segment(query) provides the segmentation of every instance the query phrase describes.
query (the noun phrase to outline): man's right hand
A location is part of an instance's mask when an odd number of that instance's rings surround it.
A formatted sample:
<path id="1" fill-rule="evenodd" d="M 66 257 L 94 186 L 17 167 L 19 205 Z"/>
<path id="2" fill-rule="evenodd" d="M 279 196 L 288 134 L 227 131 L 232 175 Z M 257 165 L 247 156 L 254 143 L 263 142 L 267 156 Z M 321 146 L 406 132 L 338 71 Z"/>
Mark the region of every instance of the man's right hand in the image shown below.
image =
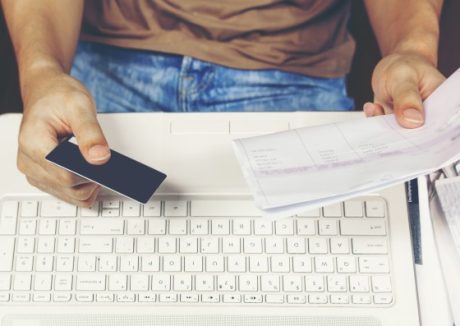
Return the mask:
<path id="1" fill-rule="evenodd" d="M 23 94 L 24 106 L 24 113 L 19 135 L 19 146 L 17 164 L 20 171 L 25 174 L 30 184 L 61 199 L 73 204 L 84 207 L 90 206 L 94 203 L 100 187 L 46 161 L 45 156 L 58 145 L 60 139 L 71 134 L 75 135 L 81 152 L 84 157 L 89 163 L 99 165 L 108 161 L 110 157 L 110 149 L 96 118 L 96 110 L 94 101 L 85 87 L 78 81 L 63 72 L 54 73 L 49 71 L 39 75 L 36 82 L 28 83 L 26 94 Z"/>

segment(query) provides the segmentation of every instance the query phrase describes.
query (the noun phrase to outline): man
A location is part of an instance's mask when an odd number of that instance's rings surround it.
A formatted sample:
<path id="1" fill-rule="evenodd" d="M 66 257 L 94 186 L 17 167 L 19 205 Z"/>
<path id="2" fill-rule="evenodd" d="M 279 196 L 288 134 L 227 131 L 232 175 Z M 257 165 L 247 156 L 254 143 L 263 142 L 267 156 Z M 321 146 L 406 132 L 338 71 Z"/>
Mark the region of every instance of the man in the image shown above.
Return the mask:
<path id="1" fill-rule="evenodd" d="M 272 0 L 226 1 L 192 0 L 87 1 L 85 9 L 83 0 L 1 0 L 18 60 L 24 112 L 19 139 L 18 166 L 32 185 L 74 204 L 87 207 L 95 201 L 99 187 L 47 163 L 44 158 L 58 143 L 59 138 L 73 133 L 86 160 L 93 164 L 104 164 L 110 157 L 110 150 L 96 118 L 96 102 L 99 111 L 143 110 L 153 108 L 168 111 L 190 111 L 336 109 L 347 110 L 352 108 L 352 101 L 346 96 L 344 80 L 349 68 L 353 51 L 353 43 L 346 29 L 350 2 L 345 0 L 298 0 L 294 1 Z M 372 80 L 375 99 L 363 108 L 370 117 L 394 111 L 397 120 L 405 128 L 421 127 L 424 120 L 422 102 L 445 78 L 436 70 L 440 12 L 443 0 L 366 0 L 366 6 L 384 58 L 375 69 Z M 72 72 L 83 84 L 69 75 L 83 16 L 85 21 L 82 39 L 90 41 L 79 45 Z"/>

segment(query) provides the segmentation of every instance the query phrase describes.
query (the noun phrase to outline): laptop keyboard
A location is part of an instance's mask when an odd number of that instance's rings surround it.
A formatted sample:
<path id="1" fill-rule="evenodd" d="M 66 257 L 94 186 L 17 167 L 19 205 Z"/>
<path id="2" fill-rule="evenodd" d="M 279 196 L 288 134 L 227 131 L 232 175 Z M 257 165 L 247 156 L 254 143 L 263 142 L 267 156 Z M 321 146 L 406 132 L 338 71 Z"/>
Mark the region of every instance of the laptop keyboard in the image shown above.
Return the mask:
<path id="1" fill-rule="evenodd" d="M 0 202 L 0 304 L 51 303 L 68 304 L 87 303 L 102 304 L 181 304 L 358 306 L 387 306 L 393 304 L 387 211 L 385 201 L 379 197 L 367 197 L 325 207 L 290 218 L 275 221 L 254 216 L 250 200 L 156 200 L 144 205 L 118 198 L 105 198 L 89 209 L 81 209 L 51 198 L 52 197 L 11 197 Z"/>

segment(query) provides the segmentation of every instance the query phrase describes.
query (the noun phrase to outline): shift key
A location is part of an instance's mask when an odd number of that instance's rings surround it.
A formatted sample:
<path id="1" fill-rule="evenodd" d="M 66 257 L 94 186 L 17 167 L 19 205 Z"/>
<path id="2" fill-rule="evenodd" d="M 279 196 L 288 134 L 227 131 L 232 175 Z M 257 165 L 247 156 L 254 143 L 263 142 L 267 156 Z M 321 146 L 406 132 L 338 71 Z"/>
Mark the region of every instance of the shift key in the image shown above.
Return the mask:
<path id="1" fill-rule="evenodd" d="M 80 234 L 83 235 L 122 235 L 124 230 L 124 221 L 120 219 L 116 218 L 105 218 L 100 220 L 94 219 L 81 219 Z"/>
<path id="2" fill-rule="evenodd" d="M 386 231 L 385 220 L 381 219 L 376 220 L 372 219 L 373 220 L 359 219 L 352 219 L 348 220 L 344 220 L 340 221 L 341 229 L 341 235 L 367 235 L 371 236 L 382 235 L 386 235 Z"/>

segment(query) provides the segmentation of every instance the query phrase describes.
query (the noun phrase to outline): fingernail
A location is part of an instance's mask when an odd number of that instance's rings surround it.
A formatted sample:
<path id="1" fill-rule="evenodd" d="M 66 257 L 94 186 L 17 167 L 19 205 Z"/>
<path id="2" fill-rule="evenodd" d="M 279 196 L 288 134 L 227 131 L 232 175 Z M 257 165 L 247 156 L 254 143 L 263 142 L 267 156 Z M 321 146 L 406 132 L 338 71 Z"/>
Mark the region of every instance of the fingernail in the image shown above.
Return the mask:
<path id="1" fill-rule="evenodd" d="M 420 124 L 423 123 L 424 119 L 422 113 L 415 109 L 411 108 L 403 111 L 403 116 L 406 121 L 412 123 L 416 124 Z"/>
<path id="2" fill-rule="evenodd" d="M 99 145 L 95 145 L 89 149 L 88 154 L 89 158 L 94 161 L 103 161 L 110 157 L 110 150 L 107 146 Z"/>

